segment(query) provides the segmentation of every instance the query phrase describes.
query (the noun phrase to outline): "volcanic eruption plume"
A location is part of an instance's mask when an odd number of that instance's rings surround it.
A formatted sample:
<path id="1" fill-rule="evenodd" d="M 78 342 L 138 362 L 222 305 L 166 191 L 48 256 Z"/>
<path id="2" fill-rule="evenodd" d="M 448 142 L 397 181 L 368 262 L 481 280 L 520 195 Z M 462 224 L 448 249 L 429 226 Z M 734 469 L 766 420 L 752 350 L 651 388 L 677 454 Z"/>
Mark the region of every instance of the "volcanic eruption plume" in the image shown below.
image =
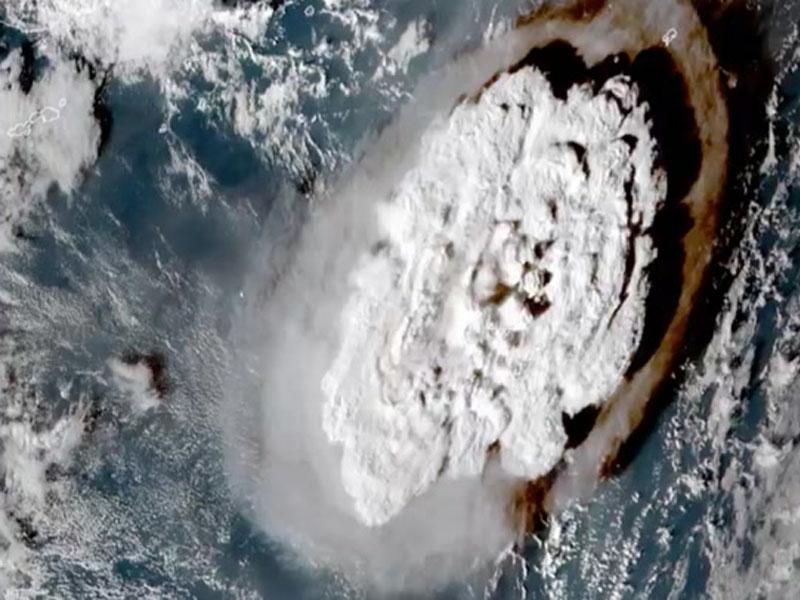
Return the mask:
<path id="1" fill-rule="evenodd" d="M 242 377 L 224 410 L 230 480 L 259 525 L 313 563 L 344 570 L 351 578 L 388 589 L 433 588 L 492 561 L 552 511 L 588 491 L 612 469 L 622 445 L 643 421 L 650 400 L 679 361 L 690 318 L 707 277 L 729 165 L 729 81 L 720 68 L 706 26 L 717 5 L 696 7 L 685 1 L 595 0 L 539 9 L 484 47 L 465 54 L 421 84 L 414 101 L 403 110 L 289 244 L 253 277 L 258 294 L 239 321 L 242 353 L 255 376 Z M 669 28 L 679 33 L 666 44 L 661 40 Z"/>

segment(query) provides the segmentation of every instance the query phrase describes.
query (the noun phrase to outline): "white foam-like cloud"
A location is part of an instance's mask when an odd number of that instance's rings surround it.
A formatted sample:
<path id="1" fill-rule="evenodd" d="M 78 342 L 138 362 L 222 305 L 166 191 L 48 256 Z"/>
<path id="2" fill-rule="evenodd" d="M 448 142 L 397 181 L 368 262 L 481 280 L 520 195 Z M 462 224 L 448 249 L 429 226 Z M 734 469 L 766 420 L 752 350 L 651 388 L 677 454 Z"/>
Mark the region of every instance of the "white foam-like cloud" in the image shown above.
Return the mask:
<path id="1" fill-rule="evenodd" d="M 129 402 L 135 412 L 142 413 L 159 405 L 159 400 L 157 392 L 154 388 L 153 375 L 152 371 L 144 361 L 129 363 L 116 358 L 111 358 L 107 363 L 113 377 L 115 384 Z"/>
<path id="2" fill-rule="evenodd" d="M 511 476 L 532 480 L 546 474 L 561 458 L 567 441 L 561 418 L 602 403 L 617 387 L 641 338 L 647 289 L 643 269 L 655 255 L 649 238 L 629 239 L 633 222 L 647 230 L 666 191 L 663 173 L 653 171 L 652 145 L 643 106 L 636 107 L 635 92 L 624 77 L 609 81 L 598 96 L 589 87 L 573 88 L 566 102 L 556 99 L 543 75 L 528 67 L 517 74 L 502 76 L 476 103 L 459 105 L 448 120 L 427 131 L 416 161 L 386 197 L 375 198 L 377 229 L 364 243 L 363 252 L 350 272 L 333 274 L 348 280 L 350 291 L 339 321 L 340 346 L 322 382 L 325 398 L 322 423 L 330 441 L 343 446 L 342 479 L 364 523 L 382 525 L 441 477 L 478 477 L 484 470 L 491 445 L 497 444 L 502 466 Z M 625 269 L 630 244 L 634 262 L 627 282 Z M 622 137 L 634 136 L 638 151 L 632 151 Z M 633 181 L 629 199 L 624 190 L 627 180 Z"/>
<path id="3" fill-rule="evenodd" d="M 55 186 L 66 194 L 71 194 L 80 181 L 82 173 L 95 160 L 100 130 L 92 113 L 96 84 L 89 79 L 86 70 L 78 72 L 72 62 L 57 59 L 32 86 L 28 95 L 20 90 L 19 75 L 24 63 L 20 50 L 13 50 L 0 65 L 0 117 L 0 216 L 0 250 L 7 250 L 13 247 L 12 227 L 24 218 L 44 197 L 50 187 Z"/>
<path id="4" fill-rule="evenodd" d="M 617 317 L 610 319 L 622 293 L 627 231 L 624 182 L 636 166 L 632 211 L 647 224 L 665 190 L 662 175 L 652 172 L 652 140 L 633 88 L 623 77 L 609 82 L 605 98 L 577 88 L 566 102 L 556 99 L 544 77 L 530 69 L 505 78 L 473 105 L 466 102 L 450 113 L 460 93 L 472 94 L 508 62 L 507 49 L 497 44 L 462 59 L 421 86 L 414 102 L 402 113 L 303 230 L 284 265 L 274 253 L 267 268 L 255 271 L 248 309 L 238 318 L 245 372 L 258 373 L 256 389 L 243 389 L 238 375 L 220 417 L 226 422 L 230 480 L 268 534 L 294 546 L 310 563 L 330 565 L 385 588 L 433 588 L 494 560 L 516 539 L 509 506 L 514 485 L 551 467 L 565 449 L 560 412 L 574 413 L 615 387 L 640 334 L 644 292 L 641 268 L 653 254 L 647 240 L 636 241 L 637 262 Z M 513 299 L 546 295 L 553 306 L 537 320 Z M 499 282 L 508 283 L 510 305 L 498 301 L 497 311 L 483 303 Z M 437 394 L 434 380 L 436 360 L 453 395 Z M 470 276 L 483 257 L 487 276 L 471 287 Z M 514 328 L 525 330 L 518 353 L 508 347 Z M 535 242 L 552 240 L 551 255 L 536 256 Z M 487 451 L 500 438 L 501 461 L 487 461 Z M 625 132 L 638 137 L 635 151 L 619 137 Z M 496 399 L 492 383 L 512 391 Z M 477 368 L 488 383 L 485 390 L 474 380 Z M 531 262 L 530 282 L 523 282 L 524 262 Z M 598 253 L 596 285 L 591 277 L 594 253 Z M 589 353 L 596 370 L 580 368 Z M 568 142 L 574 141 L 586 150 L 584 158 Z M 615 101 L 631 109 L 626 118 Z M 550 200 L 555 200 L 558 219 L 553 218 Z M 562 399 L 552 388 L 563 382 Z M 585 345 L 574 345 L 576 329 Z"/>
<path id="5" fill-rule="evenodd" d="M 431 25 L 423 19 L 419 19 L 408 24 L 395 44 L 382 58 L 382 65 L 375 73 L 374 78 L 380 78 L 385 74 L 393 75 L 399 72 L 405 72 L 413 59 L 429 50 L 431 43 Z"/>
<path id="6" fill-rule="evenodd" d="M 79 50 L 86 58 L 108 65 L 114 64 L 121 74 L 148 73 L 162 74 L 173 54 L 187 47 L 188 40 L 210 20 L 213 6 L 212 0 L 142 0 L 138 2 L 119 2 L 111 0 L 46 0 L 42 1 L 12 0 L 5 5 L 9 22 L 23 29 L 36 31 L 46 43 L 55 43 L 63 48 Z"/>

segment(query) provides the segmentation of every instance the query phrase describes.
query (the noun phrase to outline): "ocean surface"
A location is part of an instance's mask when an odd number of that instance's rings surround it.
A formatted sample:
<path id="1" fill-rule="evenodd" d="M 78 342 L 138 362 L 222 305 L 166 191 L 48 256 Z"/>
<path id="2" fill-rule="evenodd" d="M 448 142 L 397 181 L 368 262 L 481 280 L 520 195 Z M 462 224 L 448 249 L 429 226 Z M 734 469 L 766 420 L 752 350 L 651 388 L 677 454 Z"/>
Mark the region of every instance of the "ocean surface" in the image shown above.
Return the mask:
<path id="1" fill-rule="evenodd" d="M 0 4 L 0 59 L 31 40 L 48 44 L 35 61 L 38 77 L 71 53 L 84 53 L 109 75 L 99 100 L 112 116 L 108 140 L 97 158 L 78 170 L 70 190 L 55 184 L 25 207 L 13 250 L 0 253 L 1 345 L 6 383 L 0 403 L 0 507 L 7 511 L 0 527 L 0 584 L 5 598 L 259 598 L 299 600 L 372 597 L 333 572 L 308 569 L 251 523 L 229 491 L 217 421 L 235 352 L 229 335 L 237 314 L 258 287 L 247 275 L 280 248 L 282 237 L 311 210 L 315 198 L 345 176 L 376 134 L 409 99 L 419 78 L 486 38 L 524 8 L 524 3 L 376 0 L 288 2 L 279 10 L 204 8 L 222 14 L 191 33 L 168 38 L 131 37 L 116 54 L 105 20 L 86 18 L 71 48 L 69 28 L 58 20 L 52 33 L 27 33 L 14 6 Z M 709 344 L 696 361 L 682 367 L 682 380 L 628 468 L 600 485 L 593 495 L 555 516 L 549 527 L 499 564 L 495 580 L 483 588 L 459 581 L 431 598 L 794 598 L 800 576 L 800 337 L 800 192 L 798 30 L 800 11 L 793 2 L 763 8 L 765 46 L 778 69 L 768 113 L 776 157 L 745 172 L 750 206 L 728 268 L 733 276 Z M 169 393 L 151 407 L 137 390 L 116 378 L 107 361 L 127 353 L 153 353 L 163 358 Z M 152 22 L 174 22 L 195 3 L 152 3 L 142 30 Z M 50 123 L 42 145 L 69 134 L 65 116 Z M 387 59 L 409 26 L 421 34 Z M 73 444 L 70 431 L 89 418 L 93 426 Z M 58 92 L 72 103 L 68 84 Z"/>

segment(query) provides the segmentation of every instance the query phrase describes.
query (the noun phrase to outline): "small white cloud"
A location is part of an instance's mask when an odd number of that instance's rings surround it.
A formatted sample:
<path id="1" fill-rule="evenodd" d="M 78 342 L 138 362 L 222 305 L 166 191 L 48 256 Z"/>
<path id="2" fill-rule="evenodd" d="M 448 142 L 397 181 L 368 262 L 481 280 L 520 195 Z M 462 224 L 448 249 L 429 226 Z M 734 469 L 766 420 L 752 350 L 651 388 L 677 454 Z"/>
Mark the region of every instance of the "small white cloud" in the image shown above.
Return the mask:
<path id="1" fill-rule="evenodd" d="M 155 386 L 153 371 L 143 360 L 131 363 L 115 358 L 110 358 L 107 363 L 118 388 L 129 401 L 135 412 L 142 413 L 159 405 L 159 398 Z"/>

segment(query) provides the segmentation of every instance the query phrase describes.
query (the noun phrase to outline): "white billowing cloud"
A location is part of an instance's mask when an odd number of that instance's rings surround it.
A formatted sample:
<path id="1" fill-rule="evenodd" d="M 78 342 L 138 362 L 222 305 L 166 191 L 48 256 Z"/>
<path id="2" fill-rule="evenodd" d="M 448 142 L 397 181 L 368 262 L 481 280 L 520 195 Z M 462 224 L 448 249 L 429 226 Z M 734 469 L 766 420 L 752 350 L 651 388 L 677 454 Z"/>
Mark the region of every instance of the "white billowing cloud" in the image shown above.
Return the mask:
<path id="1" fill-rule="evenodd" d="M 7 250 L 13 247 L 12 228 L 43 198 L 50 187 L 54 185 L 67 194 L 71 193 L 80 180 L 82 170 L 88 168 L 96 157 L 100 130 L 93 116 L 93 104 L 96 84 L 88 79 L 87 71 L 79 72 L 71 61 L 56 60 L 33 85 L 29 94 L 23 94 L 18 81 L 23 62 L 21 53 L 17 50 L 10 53 L 0 65 L 0 121 L 0 250 Z"/>
<path id="2" fill-rule="evenodd" d="M 528 67 L 515 75 L 501 77 L 476 103 L 459 105 L 447 122 L 436 125 L 424 137 L 418 159 L 386 198 L 376 198 L 377 226 L 374 236 L 345 278 L 351 287 L 339 321 L 340 346 L 323 380 L 323 426 L 329 439 L 344 449 L 340 474 L 361 520 L 368 525 L 383 525 L 442 477 L 478 477 L 484 471 L 490 447 L 497 443 L 502 467 L 511 476 L 531 480 L 546 474 L 562 457 L 567 439 L 560 417 L 606 401 L 618 385 L 641 338 L 647 289 L 644 268 L 655 254 L 649 237 L 631 238 L 631 222 L 648 229 L 666 192 L 664 173 L 653 170 L 653 147 L 644 110 L 626 77 L 610 80 L 596 97 L 588 86 L 572 89 L 566 101 L 557 100 L 544 76 Z M 628 253 L 633 251 L 635 264 L 626 275 Z M 634 149 L 621 139 L 626 134 L 637 140 Z"/>
<path id="3" fill-rule="evenodd" d="M 135 412 L 142 413 L 157 406 L 159 402 L 158 394 L 154 388 L 152 371 L 144 361 L 129 363 L 116 358 L 111 358 L 107 363 L 115 384 L 129 402 Z"/>
<path id="4" fill-rule="evenodd" d="M 430 50 L 430 24 L 426 21 L 421 19 L 411 22 L 405 29 L 396 43 L 386 54 L 383 58 L 383 65 L 375 74 L 376 79 L 384 75 L 384 71 L 388 74 L 393 75 L 399 71 L 403 72 L 407 70 L 410 63 L 414 58 Z"/>
<path id="5" fill-rule="evenodd" d="M 517 482 L 545 471 L 563 454 L 565 439 L 560 413 L 574 414 L 587 404 L 600 402 L 617 383 L 639 338 L 646 289 L 641 270 L 653 253 L 647 239 L 634 240 L 637 258 L 623 299 L 627 226 L 626 178 L 632 177 L 633 217 L 648 223 L 664 190 L 663 173 L 652 171 L 652 140 L 634 87 L 623 77 L 610 81 L 602 96 L 574 88 L 567 102 L 555 98 L 545 78 L 529 69 L 505 79 L 475 103 L 452 104 L 461 92 L 471 94 L 506 65 L 507 56 L 498 45 L 463 59 L 419 87 L 411 103 L 301 233 L 286 267 L 274 260 L 256 278 L 251 304 L 240 319 L 248 370 L 257 371 L 262 389 L 238 392 L 234 381 L 224 412 L 231 482 L 266 531 L 294 546 L 313 564 L 330 564 L 389 588 L 428 589 L 494 560 L 516 537 L 508 506 Z M 486 302 L 500 282 L 510 289 L 505 302 Z M 543 302 L 546 296 L 552 307 L 536 317 L 524 301 Z M 638 138 L 634 149 L 620 139 L 625 132 Z M 499 439 L 500 461 L 486 460 Z M 536 242 L 553 242 L 537 257 Z M 483 271 L 472 286 L 472 271 Z"/>
<path id="6" fill-rule="evenodd" d="M 209 20 L 212 10 L 212 0 L 142 0 L 135 2 L 122 2 L 114 0 L 48 0 L 32 2 L 28 0 L 12 0 L 7 5 L 9 21 L 25 30 L 32 29 L 43 32 L 38 34 L 46 40 L 53 40 L 64 48 L 77 49 L 90 60 L 115 65 L 121 73 L 130 73 L 146 69 L 152 72 L 162 72 L 172 52 L 185 46 L 190 37 Z"/>

